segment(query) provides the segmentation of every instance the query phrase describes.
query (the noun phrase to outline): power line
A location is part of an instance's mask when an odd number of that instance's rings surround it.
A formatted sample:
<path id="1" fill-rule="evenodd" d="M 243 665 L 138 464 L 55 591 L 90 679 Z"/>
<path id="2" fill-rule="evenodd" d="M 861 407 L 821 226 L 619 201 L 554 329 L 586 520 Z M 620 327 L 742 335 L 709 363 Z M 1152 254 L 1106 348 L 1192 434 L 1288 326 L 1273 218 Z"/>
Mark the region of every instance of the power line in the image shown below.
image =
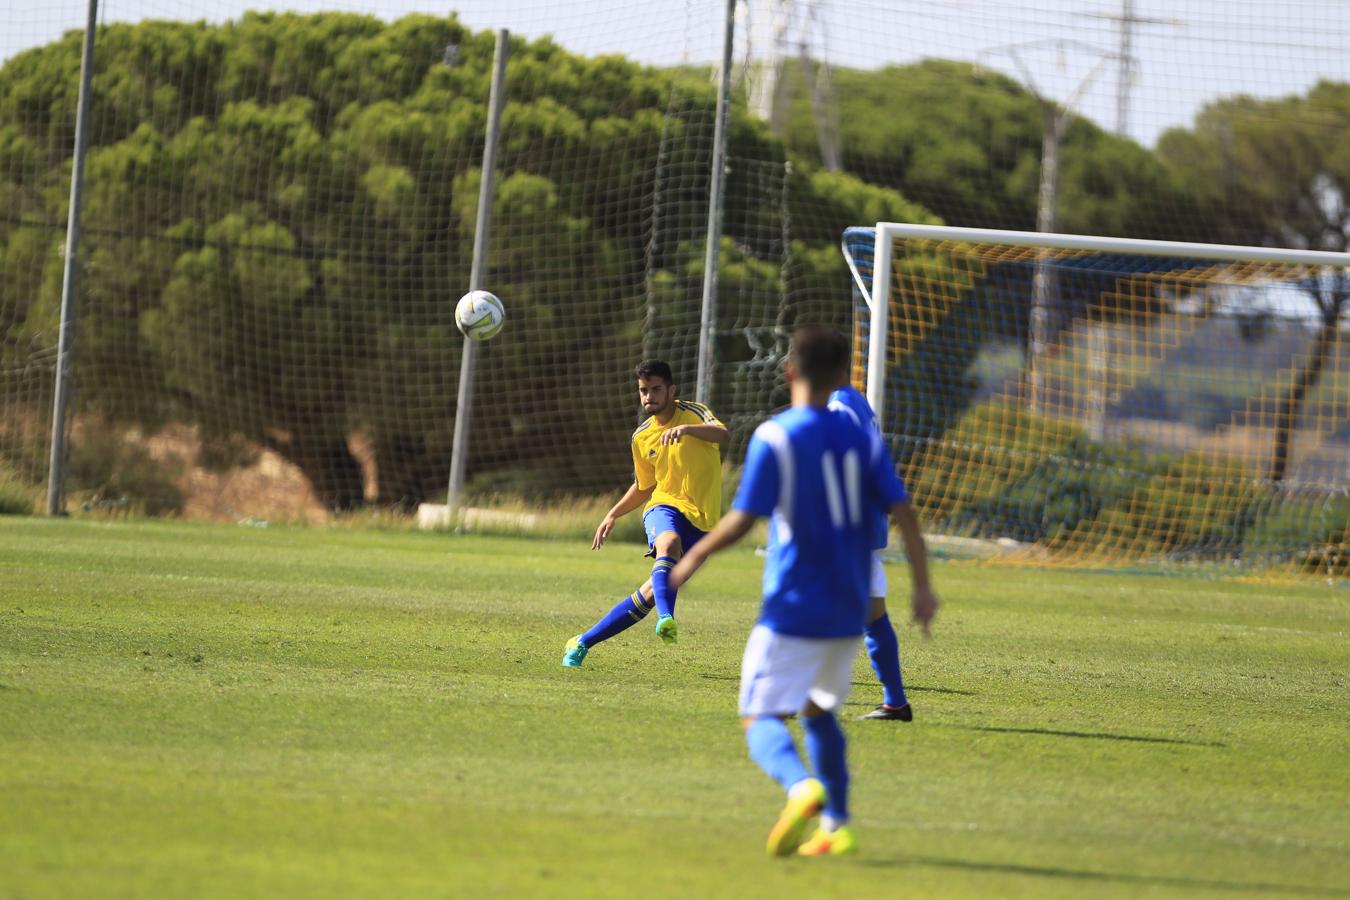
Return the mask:
<path id="1" fill-rule="evenodd" d="M 1116 132 L 1123 137 L 1128 137 L 1130 94 L 1138 62 L 1133 54 L 1133 39 L 1135 25 L 1158 25 L 1181 26 L 1186 23 L 1176 19 L 1159 19 L 1135 15 L 1133 0 L 1122 0 L 1122 10 L 1118 13 L 1081 13 L 1085 17 L 1103 19 L 1117 23 L 1120 34 L 1118 57 L 1117 96 L 1117 119 Z"/>

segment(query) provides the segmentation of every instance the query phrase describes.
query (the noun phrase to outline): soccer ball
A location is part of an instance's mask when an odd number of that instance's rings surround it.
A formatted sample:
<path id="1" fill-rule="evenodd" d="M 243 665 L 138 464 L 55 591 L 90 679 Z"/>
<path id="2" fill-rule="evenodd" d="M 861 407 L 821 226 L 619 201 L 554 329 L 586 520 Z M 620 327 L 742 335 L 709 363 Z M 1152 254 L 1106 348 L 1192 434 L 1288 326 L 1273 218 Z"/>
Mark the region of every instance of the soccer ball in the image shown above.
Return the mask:
<path id="1" fill-rule="evenodd" d="M 484 341 L 492 338 L 500 331 L 504 323 L 505 310 L 501 300 L 489 291 L 475 290 L 464 295 L 457 303 L 455 318 L 459 330 L 467 337 L 474 340 Z"/>

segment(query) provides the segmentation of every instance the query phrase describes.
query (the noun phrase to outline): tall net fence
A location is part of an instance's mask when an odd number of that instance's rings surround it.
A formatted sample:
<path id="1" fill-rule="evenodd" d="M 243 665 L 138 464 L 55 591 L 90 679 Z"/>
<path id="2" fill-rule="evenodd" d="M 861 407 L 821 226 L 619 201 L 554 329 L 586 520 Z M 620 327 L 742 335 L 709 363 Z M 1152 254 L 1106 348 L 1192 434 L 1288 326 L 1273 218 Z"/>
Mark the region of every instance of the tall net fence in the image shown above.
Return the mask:
<path id="1" fill-rule="evenodd" d="M 540 498 L 613 492 L 628 476 L 624 444 L 638 416 L 630 369 L 642 357 L 666 358 L 693 396 L 724 2 L 460 2 L 452 13 L 412 3 L 237 3 L 224 0 L 110 0 L 99 9 L 79 254 L 67 490 L 74 506 L 124 502 L 151 511 L 215 517 L 320 515 L 370 502 L 404 509 L 444 495 L 454 430 L 461 344 L 451 313 L 468 280 L 495 28 L 513 32 L 486 285 L 507 304 L 507 328 L 479 354 L 467 492 Z M 850 276 L 837 244 L 846 225 L 886 220 L 1292 246 L 1344 246 L 1344 162 L 1331 152 L 1347 126 L 1350 13 L 1341 3 L 1099 4 L 1089 11 L 1058 3 L 876 4 L 851 0 L 738 5 L 710 405 L 733 429 L 732 464 L 756 422 L 788 399 L 779 371 L 790 327 L 805 320 L 850 325 Z M 19 1 L 0 33 L 0 482 L 36 492 L 46 477 L 84 5 Z"/>
<path id="2" fill-rule="evenodd" d="M 1326 265 L 1252 258 L 1183 257 L 1142 249 L 1089 250 L 1002 242 L 909 234 L 893 244 L 882 412 L 886 433 L 924 515 L 935 532 L 1001 542 L 1021 558 L 1038 561 L 1208 562 L 1256 567 L 1286 564 L 1315 572 L 1343 570 L 1350 537 L 1350 356 L 1339 317 L 1350 298 L 1350 263 Z M 869 297 L 873 291 L 875 230 L 848 230 L 844 242 L 858 274 L 855 378 L 866 369 L 871 334 Z M 1033 341 L 1030 297 L 1039 298 L 1047 313 L 1043 340 Z"/>

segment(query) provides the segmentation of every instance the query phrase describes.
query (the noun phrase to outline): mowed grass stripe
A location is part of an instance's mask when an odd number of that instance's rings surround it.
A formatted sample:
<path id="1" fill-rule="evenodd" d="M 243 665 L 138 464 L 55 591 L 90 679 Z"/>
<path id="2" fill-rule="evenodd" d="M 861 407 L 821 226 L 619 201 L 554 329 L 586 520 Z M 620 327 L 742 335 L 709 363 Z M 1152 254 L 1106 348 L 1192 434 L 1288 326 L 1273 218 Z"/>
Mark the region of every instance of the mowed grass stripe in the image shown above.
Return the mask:
<path id="1" fill-rule="evenodd" d="M 756 611 L 761 560 L 746 550 L 718 558 L 680 598 L 681 644 L 664 648 L 644 623 L 594 651 L 578 672 L 560 668 L 561 645 L 646 576 L 639 546 L 615 544 L 596 554 L 580 543 L 340 529 L 250 528 L 173 523 L 0 519 L 0 798 L 0 896 L 418 896 L 739 897 L 808 892 L 849 897 L 1350 896 L 1348 595 L 1334 587 L 937 565 L 936 578 L 946 604 L 933 642 L 902 630 L 902 653 L 918 716 L 914 725 L 854 721 L 880 697 L 861 653 L 845 718 L 855 770 L 853 805 L 864 847 L 858 859 L 773 862 L 760 857 L 763 838 L 780 793 L 746 758 L 734 712 L 740 652 Z M 890 567 L 895 597 L 904 598 L 905 568 Z"/>

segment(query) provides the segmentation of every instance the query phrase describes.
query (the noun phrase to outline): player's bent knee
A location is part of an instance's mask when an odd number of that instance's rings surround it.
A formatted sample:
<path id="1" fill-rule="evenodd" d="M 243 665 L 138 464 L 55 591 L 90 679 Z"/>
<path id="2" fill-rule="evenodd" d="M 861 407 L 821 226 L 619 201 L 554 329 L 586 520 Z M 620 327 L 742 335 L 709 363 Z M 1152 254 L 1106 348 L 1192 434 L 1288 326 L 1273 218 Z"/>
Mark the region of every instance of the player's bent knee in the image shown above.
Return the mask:
<path id="1" fill-rule="evenodd" d="M 868 623 L 874 622 L 887 614 L 886 602 L 884 597 L 872 597 L 870 603 Z"/>
<path id="2" fill-rule="evenodd" d="M 677 559 L 682 556 L 682 542 L 678 534 L 673 532 L 664 532 L 656 537 L 654 544 L 658 556 L 667 556 Z"/>

